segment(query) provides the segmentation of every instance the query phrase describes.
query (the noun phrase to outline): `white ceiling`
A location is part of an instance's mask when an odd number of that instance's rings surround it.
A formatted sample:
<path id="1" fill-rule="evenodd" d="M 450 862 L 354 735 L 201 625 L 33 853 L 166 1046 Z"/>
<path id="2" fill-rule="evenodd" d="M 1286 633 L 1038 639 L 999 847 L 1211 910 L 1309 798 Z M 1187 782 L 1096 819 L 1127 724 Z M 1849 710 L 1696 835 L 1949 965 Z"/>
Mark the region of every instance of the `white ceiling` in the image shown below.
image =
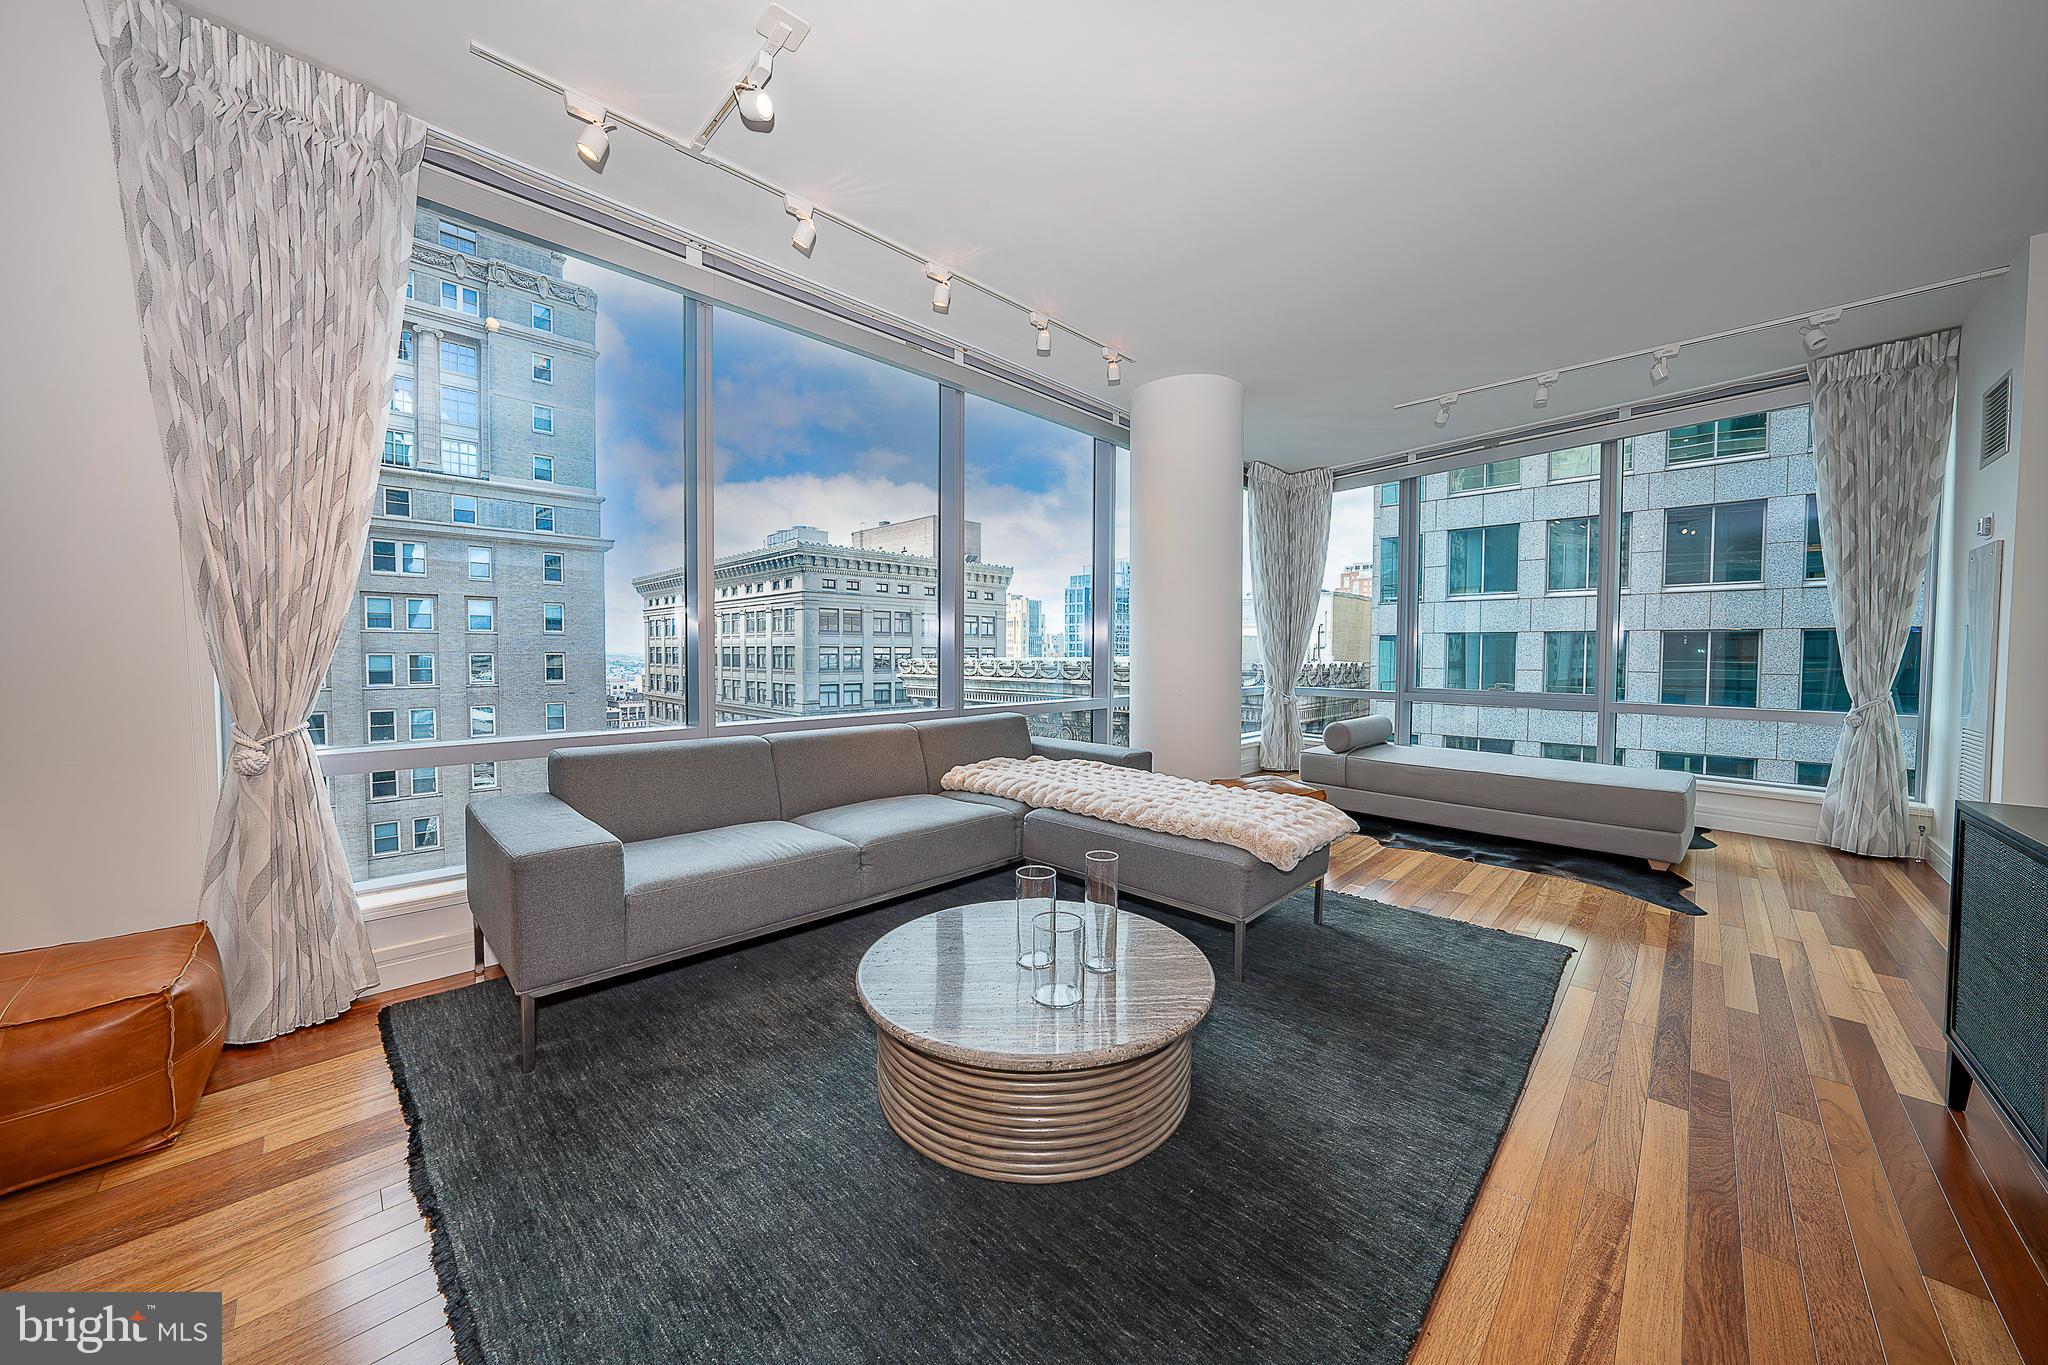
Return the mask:
<path id="1" fill-rule="evenodd" d="M 988 349 L 1120 402 L 1143 379 L 1196 370 L 1231 374 L 1247 386 L 1247 454 L 1292 466 L 1333 463 L 1535 420 L 1528 389 L 1466 399 L 1446 432 L 1395 402 L 2003 265 L 2048 216 L 2048 5 L 2038 0 L 1717 0 L 1713 3 L 1157 3 L 790 0 L 815 31 L 776 65 L 777 131 L 764 137 L 730 123 L 716 151 L 1122 345 L 1136 356 L 1121 390 L 1104 390 L 1100 355 L 1067 336 L 1040 362 L 1023 318 L 960 292 L 951 318 L 935 319 L 917 268 L 825 225 L 810 261 L 792 252 L 778 201 L 625 131 L 601 179 L 581 168 L 559 100 L 468 53 L 475 39 L 678 134 L 699 127 L 751 51 L 762 0 L 582 4 L 545 0 L 203 0 L 205 12 L 379 87 L 439 127 Z M 1687 351 L 1670 390 L 1795 366 L 1805 357 L 1791 331 Z M 1850 345 L 1960 320 L 1972 288 L 1854 315 L 1834 332 Z M 1561 382 L 1546 416 L 1646 397 L 1646 366 L 1633 362 Z"/>

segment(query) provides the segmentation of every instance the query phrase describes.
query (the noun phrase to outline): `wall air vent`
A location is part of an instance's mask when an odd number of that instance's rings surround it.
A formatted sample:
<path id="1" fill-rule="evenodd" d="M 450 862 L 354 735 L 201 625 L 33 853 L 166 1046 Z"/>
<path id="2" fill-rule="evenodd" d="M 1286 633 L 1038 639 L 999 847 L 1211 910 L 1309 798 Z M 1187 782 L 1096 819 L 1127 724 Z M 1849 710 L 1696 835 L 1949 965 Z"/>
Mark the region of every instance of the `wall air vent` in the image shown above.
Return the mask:
<path id="1" fill-rule="evenodd" d="M 1985 392 L 1982 402 L 1982 415 L 1980 449 L 1980 467 L 1991 463 L 2005 454 L 2009 445 L 2009 409 L 2011 373 L 2009 371 Z"/>

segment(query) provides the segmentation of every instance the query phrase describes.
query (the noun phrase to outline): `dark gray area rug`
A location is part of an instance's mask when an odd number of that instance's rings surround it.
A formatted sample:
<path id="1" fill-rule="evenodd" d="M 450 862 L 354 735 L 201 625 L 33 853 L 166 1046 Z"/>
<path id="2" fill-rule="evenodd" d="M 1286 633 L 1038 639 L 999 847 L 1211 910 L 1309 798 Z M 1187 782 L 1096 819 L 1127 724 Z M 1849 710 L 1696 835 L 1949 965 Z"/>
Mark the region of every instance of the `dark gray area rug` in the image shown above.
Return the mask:
<path id="1" fill-rule="evenodd" d="M 873 1033 L 852 988 L 858 958 L 887 928 L 942 907 L 1011 895 L 1014 877 L 1002 872 L 542 1006 L 537 1070 L 517 1071 L 515 1001 L 503 980 L 392 1005 L 381 1015 L 385 1046 L 411 1130 L 411 1183 L 433 1227 L 433 1254 L 462 1361 L 970 1361 L 1403 1360 L 1527 1077 L 1569 949 L 1331 892 L 1319 927 L 1304 892 L 1250 928 L 1247 983 L 1228 981 L 1228 928 L 1132 902 L 1201 944 L 1219 975 L 1214 1011 L 1195 1034 L 1193 1100 L 1181 1130 L 1156 1153 L 1110 1176 L 1047 1188 L 987 1182 L 931 1164 L 896 1139 L 876 1107 Z"/>

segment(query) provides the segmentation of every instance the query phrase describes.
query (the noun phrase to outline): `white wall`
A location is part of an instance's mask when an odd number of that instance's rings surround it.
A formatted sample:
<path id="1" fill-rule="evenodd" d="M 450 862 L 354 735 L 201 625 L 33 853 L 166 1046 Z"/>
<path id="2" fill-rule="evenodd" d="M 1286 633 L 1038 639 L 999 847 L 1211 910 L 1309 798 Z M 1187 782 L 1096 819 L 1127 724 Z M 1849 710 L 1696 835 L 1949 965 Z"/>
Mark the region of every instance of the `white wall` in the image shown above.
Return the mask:
<path id="1" fill-rule="evenodd" d="M 2006 276 L 1992 282 L 1964 322 L 1958 384 L 1955 462 L 1944 503 L 1938 559 L 1937 647 L 1932 680 L 1928 795 L 1937 815 L 1935 861 L 1945 867 L 1953 824 L 1957 777 L 1961 629 L 1969 554 L 1983 542 L 1974 529 L 1981 515 L 1994 517 L 1993 538 L 2006 542 L 1992 780 L 1992 799 L 2025 804 L 2048 804 L 2048 378 L 2025 383 L 2030 360 L 2040 376 L 2048 376 L 2048 234 L 2022 247 Z M 1979 467 L 1983 394 L 2008 370 L 2013 375 L 2008 454 L 1988 467 Z"/>
<path id="2" fill-rule="evenodd" d="M 0 678 L 0 951 L 124 932 L 192 919 L 216 783 L 212 683 L 178 550 L 166 476 L 147 392 L 94 44 L 81 5 L 13 6 L 0 55 L 0 176 L 16 208 L 0 218 L 0 259 L 7 260 L 12 323 L 0 337 L 0 379 L 8 421 L 0 452 L 0 497 L 12 513 L 0 550 L 0 641 L 9 665 Z"/>

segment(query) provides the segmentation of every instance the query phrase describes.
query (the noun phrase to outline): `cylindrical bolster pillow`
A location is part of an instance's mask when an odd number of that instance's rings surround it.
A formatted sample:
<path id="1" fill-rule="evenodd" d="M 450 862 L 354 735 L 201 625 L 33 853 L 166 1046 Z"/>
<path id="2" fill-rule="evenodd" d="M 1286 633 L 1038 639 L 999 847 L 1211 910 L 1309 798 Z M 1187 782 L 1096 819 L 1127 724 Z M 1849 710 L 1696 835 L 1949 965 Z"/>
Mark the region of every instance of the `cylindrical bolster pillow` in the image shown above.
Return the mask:
<path id="1" fill-rule="evenodd" d="M 1322 737 L 1325 747 L 1335 754 L 1388 742 L 1393 732 L 1393 721 L 1389 716 L 1371 715 L 1334 722 L 1326 727 Z"/>

